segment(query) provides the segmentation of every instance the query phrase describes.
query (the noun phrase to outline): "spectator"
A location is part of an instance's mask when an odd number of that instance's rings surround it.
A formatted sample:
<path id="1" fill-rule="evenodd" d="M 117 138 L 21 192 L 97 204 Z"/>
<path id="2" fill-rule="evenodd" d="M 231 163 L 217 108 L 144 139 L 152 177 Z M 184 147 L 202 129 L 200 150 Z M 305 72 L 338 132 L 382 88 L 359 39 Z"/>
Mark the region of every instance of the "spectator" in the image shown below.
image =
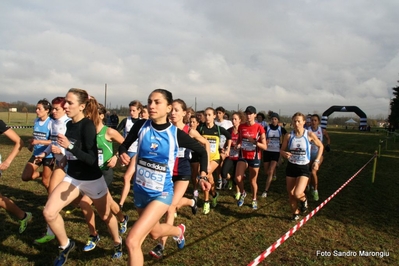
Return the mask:
<path id="1" fill-rule="evenodd" d="M 119 118 L 115 110 L 113 112 L 112 110 L 112 115 L 110 115 L 110 127 L 114 129 L 116 129 L 118 124 L 119 124 Z"/>

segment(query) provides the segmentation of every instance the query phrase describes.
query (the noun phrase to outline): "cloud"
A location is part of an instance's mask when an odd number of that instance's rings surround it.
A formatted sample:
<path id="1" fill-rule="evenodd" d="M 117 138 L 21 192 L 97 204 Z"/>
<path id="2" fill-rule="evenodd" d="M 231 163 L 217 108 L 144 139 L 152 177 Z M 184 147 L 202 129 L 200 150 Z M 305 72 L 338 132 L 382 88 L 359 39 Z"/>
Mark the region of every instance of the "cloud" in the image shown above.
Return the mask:
<path id="1" fill-rule="evenodd" d="M 228 109 L 244 108 L 248 105 L 254 105 L 260 110 L 274 110 L 290 116 L 297 111 L 307 112 L 315 110 L 322 112 L 332 105 L 359 105 L 369 115 L 387 115 L 393 86 L 397 86 L 399 59 L 398 34 L 395 11 L 399 8 L 397 1 L 244 1 L 215 1 L 211 2 L 183 1 L 125 1 L 113 2 L 107 1 L 63 2 L 56 5 L 44 0 L 37 2 L 1 2 L 0 7 L 0 77 L 2 81 L 0 96 L 2 101 L 12 101 L 23 100 L 34 103 L 42 97 L 50 98 L 65 94 L 70 87 L 84 88 L 101 101 L 104 99 L 104 87 L 107 82 L 107 100 L 113 106 L 126 105 L 133 99 L 144 101 L 152 90 L 159 87 L 171 90 L 175 96 L 186 100 L 187 104 L 201 108 L 221 105 Z"/>

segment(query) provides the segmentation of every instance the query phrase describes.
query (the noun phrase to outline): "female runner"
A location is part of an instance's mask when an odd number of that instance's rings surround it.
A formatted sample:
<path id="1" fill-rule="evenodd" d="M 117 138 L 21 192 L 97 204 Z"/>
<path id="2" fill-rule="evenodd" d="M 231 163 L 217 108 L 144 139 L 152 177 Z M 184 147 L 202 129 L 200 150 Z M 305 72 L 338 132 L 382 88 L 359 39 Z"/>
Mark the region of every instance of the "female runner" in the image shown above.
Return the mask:
<path id="1" fill-rule="evenodd" d="M 323 150 L 323 145 L 314 133 L 309 131 L 304 128 L 306 122 L 306 118 L 304 114 L 298 112 L 293 115 L 292 119 L 292 123 L 294 130 L 285 135 L 280 152 L 281 155 L 288 160 L 286 171 L 286 185 L 291 209 L 293 214 L 292 218 L 293 222 L 299 220 L 299 212 L 307 212 L 308 205 L 305 193 L 304 192 L 310 176 L 309 166 L 310 160 L 310 143 L 312 140 L 319 149 L 312 165 L 312 169 L 318 169 Z M 300 209 L 298 209 L 298 199 L 300 204 Z"/>
<path id="2" fill-rule="evenodd" d="M 236 185 L 235 178 L 231 178 L 229 172 L 233 167 L 232 176 L 235 177 L 236 168 L 239 156 L 239 149 L 232 148 L 234 149 L 230 149 L 230 154 L 225 160 L 221 169 L 221 173 L 223 180 L 228 180 L 229 185 L 229 189 L 231 189 L 234 182 L 236 190 L 235 197 L 238 201 L 240 196 L 240 191 L 238 186 Z M 239 135 L 238 133 L 238 129 L 240 125 L 245 119 L 244 115 L 240 112 L 234 112 L 232 115 L 232 120 L 233 126 L 228 130 L 231 135 L 231 146 L 236 147 Z"/>
<path id="3" fill-rule="evenodd" d="M 39 162 L 49 154 L 53 154 L 55 161 L 55 167 L 51 175 L 48 190 L 49 196 L 56 186 L 64 179 L 66 170 L 67 162 L 65 155 L 65 150 L 57 144 L 58 134 L 65 134 L 66 130 L 66 126 L 67 122 L 71 120 L 66 114 L 64 107 L 65 103 L 65 97 L 57 97 L 52 100 L 52 107 L 51 114 L 53 119 L 51 123 L 50 133 L 50 137 L 51 143 L 44 151 L 44 152 L 36 156 L 37 161 Z M 55 236 L 50 227 L 47 224 L 47 231 L 43 236 L 39 238 L 34 240 L 34 244 L 44 244 L 54 239 Z"/>
<path id="4" fill-rule="evenodd" d="M 14 159 L 21 149 L 23 148 L 24 144 L 23 142 L 16 132 L 8 127 L 6 125 L 3 120 L 0 120 L 0 135 L 4 134 L 7 137 L 14 143 L 13 149 L 6 159 L 2 163 L 0 155 L 0 178 L 3 171 L 7 170 Z M 28 224 L 32 219 L 32 212 L 26 212 L 22 210 L 10 199 L 4 196 L 0 192 L 0 207 L 11 213 L 17 217 L 19 221 L 20 226 L 19 227 L 19 234 L 23 233 L 26 229 Z"/>
<path id="5" fill-rule="evenodd" d="M 219 149 L 220 138 L 223 134 L 226 138 L 225 149 L 223 150 L 227 156 L 230 152 L 231 140 L 231 135 L 227 130 L 222 127 L 217 126 L 214 122 L 215 122 L 216 113 L 214 109 L 210 107 L 205 109 L 205 124 L 199 126 L 198 132 L 203 136 L 209 141 L 210 145 L 210 170 L 207 177 L 212 186 L 211 190 L 212 198 L 212 207 L 216 207 L 219 194 L 215 189 L 215 184 L 214 180 L 213 173 L 219 165 L 221 160 Z M 203 213 L 207 215 L 210 211 L 209 191 L 204 191 L 204 200 Z"/>
<path id="6" fill-rule="evenodd" d="M 238 131 L 239 137 L 237 141 L 236 149 L 241 149 L 236 169 L 236 180 L 240 190 L 240 198 L 236 204 L 240 207 L 244 204 L 244 200 L 246 196 L 246 193 L 244 189 L 243 179 L 246 169 L 249 168 L 249 172 L 251 184 L 251 189 L 253 194 L 252 203 L 252 207 L 255 211 L 258 207 L 257 200 L 257 192 L 258 188 L 257 183 L 257 176 L 258 176 L 261 158 L 261 150 L 267 149 L 267 147 L 264 128 L 255 122 L 256 110 L 254 106 L 248 106 L 245 111 L 247 120 L 245 124 L 240 124 Z"/>
<path id="7" fill-rule="evenodd" d="M 26 164 L 21 177 L 23 181 L 28 181 L 36 179 L 42 176 L 42 183 L 47 190 L 48 190 L 50 179 L 54 165 L 54 161 L 53 154 L 49 153 L 43 160 L 36 160 L 36 156 L 42 153 L 51 143 L 50 137 L 51 119 L 49 115 L 52 108 L 50 103 L 47 99 L 39 100 L 36 106 L 36 111 L 37 117 L 34 122 L 34 127 L 33 138 L 29 140 L 29 145 L 28 149 L 33 152 L 32 156 Z M 43 171 L 39 173 L 38 168 L 43 164 Z"/>
<path id="8" fill-rule="evenodd" d="M 173 225 L 176 210 L 184 206 L 190 206 L 194 215 L 197 213 L 197 198 L 190 199 L 183 197 L 188 187 L 191 175 L 190 158 L 191 151 L 181 147 L 178 151 L 178 155 L 176 159 L 172 178 L 174 185 L 174 191 L 173 200 L 166 214 L 166 223 Z M 172 124 L 196 140 L 206 148 L 209 159 L 209 142 L 195 130 L 191 129 L 188 125 L 183 122 L 186 116 L 187 107 L 184 101 L 180 99 L 175 99 L 172 104 L 173 109 L 170 116 Z M 149 254 L 158 259 L 163 258 L 163 251 L 168 237 L 162 237 L 161 241 Z"/>
<path id="9" fill-rule="evenodd" d="M 330 150 L 330 138 L 326 130 L 321 128 L 319 125 L 320 123 L 320 118 L 317 114 L 313 114 L 311 117 L 311 126 L 308 131 L 312 131 L 323 144 L 323 136 L 325 137 L 327 141 L 327 146 L 326 144 L 325 149 L 328 153 Z M 323 156 L 321 156 L 320 159 L 319 166 L 317 170 L 314 168 L 311 169 L 311 178 L 310 182 L 312 187 L 311 192 L 312 195 L 314 200 L 317 201 L 319 200 L 318 187 L 318 177 L 317 173 L 323 161 Z M 318 148 L 312 141 L 311 144 L 311 162 L 310 164 L 311 166 L 316 158 L 318 152 Z"/>
<path id="10" fill-rule="evenodd" d="M 46 221 L 55 235 L 60 245 L 60 250 L 59 255 L 54 262 L 54 265 L 64 265 L 67 260 L 69 254 L 75 247 L 75 242 L 68 238 L 64 224 L 64 220 L 60 214 L 61 210 L 82 194 L 84 194 L 91 198 L 101 218 L 107 225 L 114 242 L 114 251 L 113 258 L 120 258 L 122 255 L 122 239 L 119 237 L 117 220 L 111 212 L 107 186 L 101 170 L 98 165 L 98 153 L 96 143 L 96 128 L 93 122 L 89 119 L 85 117 L 84 111 L 89 100 L 89 96 L 87 92 L 83 90 L 74 88 L 69 90 L 66 96 L 65 110 L 67 114 L 71 119 L 67 124 L 67 130 L 65 135 L 59 133 L 57 142 L 62 147 L 66 149 L 66 155 L 68 162 L 67 173 L 62 182 L 58 184 L 50 195 L 43 212 Z"/>
<path id="11" fill-rule="evenodd" d="M 120 133 L 114 129 L 103 124 L 106 111 L 105 107 L 97 102 L 95 98 L 91 97 L 86 107 L 85 111 L 86 117 L 92 120 L 96 127 L 97 136 L 96 137 L 98 152 L 98 163 L 108 187 L 112 184 L 114 174 L 113 167 L 115 167 L 118 160 L 117 154 L 114 155 L 113 142 L 123 143 L 124 139 Z M 90 234 L 85 246 L 83 247 L 83 251 L 92 251 L 100 240 L 100 237 L 96 229 L 94 212 L 91 206 L 94 202 L 86 195 L 84 195 L 79 204 L 85 217 L 89 230 Z M 129 217 L 123 214 L 120 207 L 113 199 L 109 191 L 107 192 L 108 199 L 112 213 L 115 215 L 119 223 L 119 233 L 122 234 L 127 231 L 127 224 Z"/>
<path id="12" fill-rule="evenodd" d="M 185 225 L 173 226 L 169 224 L 158 222 L 167 211 L 173 200 L 173 185 L 172 178 L 173 170 L 179 147 L 184 147 L 201 153 L 201 185 L 204 190 L 209 190 L 210 184 L 203 180 L 207 173 L 207 168 L 208 160 L 206 150 L 196 141 L 168 121 L 168 115 L 172 110 L 172 95 L 169 91 L 162 89 L 156 89 L 148 96 L 148 105 L 150 120 L 142 120 L 135 123 L 124 142 L 119 148 L 119 152 L 122 163 L 127 164 L 130 162 L 130 156 L 126 153 L 129 146 L 137 139 L 138 141 L 138 147 L 136 167 L 133 190 L 134 192 L 134 202 L 140 216 L 131 229 L 126 240 L 129 256 L 128 265 L 144 265 L 144 258 L 141 246 L 147 235 L 150 234 L 155 239 L 165 236 L 173 236 L 177 244 L 178 248 L 183 248 L 185 243 L 184 235 L 185 229 Z"/>
<path id="13" fill-rule="evenodd" d="M 287 133 L 285 129 L 279 126 L 279 115 L 273 112 L 271 115 L 271 123 L 265 128 L 266 134 L 267 148 L 264 152 L 263 150 L 264 171 L 266 175 L 266 183 L 265 190 L 262 194 L 262 198 L 266 198 L 269 189 L 273 178 L 273 175 L 276 169 L 277 164 L 280 158 L 280 144 L 283 136 Z"/>

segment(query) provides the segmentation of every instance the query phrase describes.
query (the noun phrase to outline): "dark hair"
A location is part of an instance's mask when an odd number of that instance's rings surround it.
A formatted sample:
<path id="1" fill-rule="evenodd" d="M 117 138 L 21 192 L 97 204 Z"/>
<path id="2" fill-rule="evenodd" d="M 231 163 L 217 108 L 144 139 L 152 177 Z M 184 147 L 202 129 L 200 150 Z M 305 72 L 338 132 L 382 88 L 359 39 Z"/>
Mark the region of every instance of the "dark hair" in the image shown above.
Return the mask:
<path id="1" fill-rule="evenodd" d="M 56 104 L 60 104 L 62 108 L 64 108 L 65 102 L 65 97 L 63 97 L 59 96 L 59 97 L 54 98 L 51 103 L 52 103 L 52 105 Z"/>
<path id="2" fill-rule="evenodd" d="M 216 113 L 215 109 L 211 107 L 208 107 L 205 109 L 205 113 L 208 109 L 209 110 L 213 111 L 213 114 L 216 115 Z"/>
<path id="3" fill-rule="evenodd" d="M 41 104 L 43 106 L 44 110 L 48 111 L 48 114 L 52 108 L 52 106 L 50 102 L 45 98 L 40 100 L 36 103 L 39 104 Z"/>
<path id="4" fill-rule="evenodd" d="M 140 109 L 140 112 L 138 113 L 141 113 L 141 109 L 142 111 L 143 106 L 140 101 L 136 100 L 134 100 L 129 103 L 129 107 L 134 106 L 138 109 Z"/>
<path id="5" fill-rule="evenodd" d="M 193 119 L 194 119 L 198 122 L 196 123 L 200 123 L 200 122 L 197 116 L 193 115 L 191 117 L 190 115 L 190 120 Z"/>
<path id="6" fill-rule="evenodd" d="M 150 95 L 154 93 L 159 93 L 163 95 L 166 100 L 168 105 L 171 105 L 173 102 L 173 96 L 171 92 L 167 90 L 163 89 L 159 89 L 161 88 L 157 89 L 154 89 L 156 90 L 152 91 Z"/>
<path id="7" fill-rule="evenodd" d="M 90 97 L 88 93 L 85 90 L 77 88 L 71 88 L 68 92 L 68 93 L 72 93 L 76 95 L 78 99 L 79 104 L 83 104 L 87 105 L 88 101 Z"/>
<path id="8" fill-rule="evenodd" d="M 265 115 L 261 112 L 260 112 L 256 114 L 258 115 L 256 116 L 261 116 L 264 121 L 265 119 Z"/>
<path id="9" fill-rule="evenodd" d="M 182 108 L 183 111 L 187 112 L 187 106 L 185 102 L 181 99 L 176 99 L 171 103 L 175 103 L 175 102 L 180 104 Z"/>
<path id="10" fill-rule="evenodd" d="M 320 116 L 318 114 L 314 114 L 310 116 L 312 117 L 311 118 L 315 117 L 319 120 L 317 121 L 320 122 Z"/>
<path id="11" fill-rule="evenodd" d="M 101 116 L 101 114 L 105 115 L 107 112 L 107 111 L 104 105 L 100 103 L 98 103 L 98 111 Z"/>
<path id="12" fill-rule="evenodd" d="M 225 113 L 225 109 L 221 106 L 217 107 L 215 110 L 216 112 L 221 111 L 219 112 Z"/>

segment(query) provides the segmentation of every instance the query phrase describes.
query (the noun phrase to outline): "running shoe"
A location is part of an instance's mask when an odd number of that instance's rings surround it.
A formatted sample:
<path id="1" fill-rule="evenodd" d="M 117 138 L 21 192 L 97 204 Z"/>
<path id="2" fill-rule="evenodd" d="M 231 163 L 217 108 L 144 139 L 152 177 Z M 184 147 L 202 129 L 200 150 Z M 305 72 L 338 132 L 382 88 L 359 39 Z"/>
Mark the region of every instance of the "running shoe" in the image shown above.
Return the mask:
<path id="1" fill-rule="evenodd" d="M 312 193 L 313 199 L 314 201 L 318 201 L 319 199 L 319 195 L 317 190 L 313 190 Z"/>
<path id="2" fill-rule="evenodd" d="M 233 182 L 230 178 L 228 181 L 228 190 L 232 190 L 233 186 Z"/>
<path id="3" fill-rule="evenodd" d="M 209 213 L 210 211 L 210 203 L 209 202 L 205 202 L 203 208 L 203 214 L 205 214 L 205 215 Z"/>
<path id="4" fill-rule="evenodd" d="M 26 214 L 25 218 L 19 221 L 20 225 L 19 230 L 20 235 L 22 233 L 26 230 L 28 224 L 32 219 L 32 213 L 28 212 L 24 213 Z"/>
<path id="5" fill-rule="evenodd" d="M 275 175 L 273 175 L 272 181 L 276 181 L 277 180 L 277 176 Z"/>
<path id="6" fill-rule="evenodd" d="M 163 258 L 163 254 L 164 248 L 162 244 L 160 243 L 158 243 L 149 253 L 151 256 L 157 259 L 161 259 Z"/>
<path id="7" fill-rule="evenodd" d="M 292 218 L 289 220 L 294 221 L 298 221 L 300 219 L 299 214 L 293 214 Z"/>
<path id="8" fill-rule="evenodd" d="M 113 259 L 117 259 L 121 258 L 123 254 L 122 249 L 122 237 L 119 236 L 120 242 L 119 244 L 115 245 L 114 246 L 114 253 L 112 257 Z"/>
<path id="9" fill-rule="evenodd" d="M 51 235 L 47 233 L 45 234 L 40 238 L 34 240 L 34 243 L 37 244 L 43 244 L 51 241 L 51 240 L 55 239 L 55 235 Z"/>
<path id="10" fill-rule="evenodd" d="M 241 195 L 240 191 L 239 193 L 238 191 L 235 195 L 235 199 L 238 201 L 240 199 Z"/>
<path id="11" fill-rule="evenodd" d="M 100 241 L 100 237 L 98 233 L 96 236 L 94 236 L 90 235 L 84 247 L 83 246 L 83 251 L 87 252 L 93 250 L 96 246 L 99 241 Z"/>
<path id="12" fill-rule="evenodd" d="M 217 200 L 219 196 L 219 194 L 217 191 L 215 196 L 213 196 L 212 203 L 212 207 L 216 207 L 217 205 Z"/>
<path id="13" fill-rule="evenodd" d="M 222 179 L 218 179 L 216 187 L 217 191 L 218 190 L 222 189 L 222 184 L 223 186 L 222 181 Z"/>
<path id="14" fill-rule="evenodd" d="M 222 179 L 222 189 L 226 189 L 228 185 L 228 180 L 226 179 Z"/>
<path id="15" fill-rule="evenodd" d="M 196 215 L 198 209 L 197 202 L 197 198 L 194 197 L 193 200 L 194 200 L 194 204 L 195 205 L 191 206 L 191 208 L 193 215 Z"/>
<path id="16" fill-rule="evenodd" d="M 178 227 L 180 228 L 181 232 L 180 236 L 178 237 L 173 237 L 173 238 L 176 242 L 177 243 L 177 247 L 180 249 L 184 248 L 185 242 L 184 234 L 186 229 L 185 225 L 184 224 L 180 224 Z"/>
<path id="17" fill-rule="evenodd" d="M 264 191 L 261 196 L 262 198 L 266 198 L 267 196 L 267 191 Z"/>
<path id="18" fill-rule="evenodd" d="M 129 220 L 129 216 L 127 215 L 124 216 L 124 221 L 119 223 L 119 232 L 120 234 L 124 234 L 127 230 L 127 224 Z"/>
<path id="19" fill-rule="evenodd" d="M 244 203 L 244 200 L 246 196 L 246 193 L 243 193 L 237 203 L 237 204 L 240 208 Z"/>
<path id="20" fill-rule="evenodd" d="M 305 201 L 300 201 L 300 210 L 302 213 L 306 212 L 308 208 L 308 203 L 306 198 Z"/>
<path id="21" fill-rule="evenodd" d="M 54 264 L 54 266 L 61 266 L 66 264 L 68 256 L 71 251 L 75 249 L 75 242 L 72 240 L 70 240 L 70 242 L 68 246 L 64 249 L 61 249 L 60 247 L 59 256 L 55 259 Z"/>
<path id="22" fill-rule="evenodd" d="M 258 208 L 257 200 L 253 200 L 252 203 L 252 208 L 255 210 L 259 209 Z"/>

